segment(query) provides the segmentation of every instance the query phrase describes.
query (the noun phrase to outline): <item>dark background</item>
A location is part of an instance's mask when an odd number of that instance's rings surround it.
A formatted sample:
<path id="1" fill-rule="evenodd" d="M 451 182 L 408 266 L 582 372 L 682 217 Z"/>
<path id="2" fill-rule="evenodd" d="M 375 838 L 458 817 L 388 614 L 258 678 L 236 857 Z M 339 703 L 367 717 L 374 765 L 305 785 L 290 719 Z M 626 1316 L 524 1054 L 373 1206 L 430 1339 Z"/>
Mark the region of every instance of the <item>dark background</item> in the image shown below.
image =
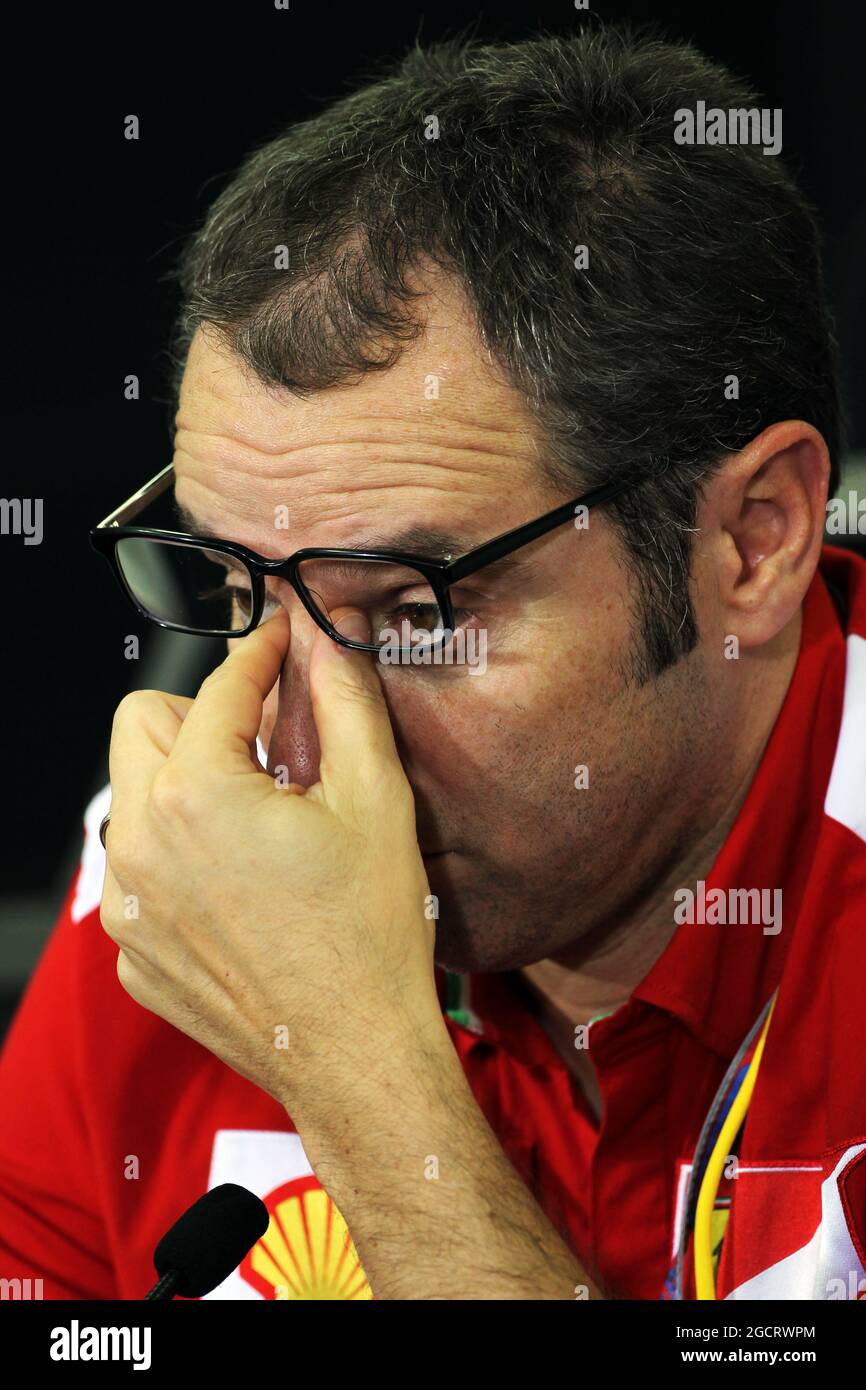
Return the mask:
<path id="1" fill-rule="evenodd" d="M 558 3 L 377 7 L 292 0 L 289 11 L 274 10 L 272 0 L 177 0 L 177 4 L 42 6 L 11 37 L 6 58 L 16 89 L 7 116 L 6 221 L 13 234 L 4 280 L 5 336 L 15 383 L 5 415 L 0 496 L 44 498 L 44 544 L 24 547 L 21 536 L 0 537 L 3 592 L 6 597 L 2 688 L 4 815 L 0 877 L 0 1029 L 48 931 L 80 850 L 80 812 L 106 778 L 107 741 L 114 707 L 127 689 L 155 685 L 189 693 L 215 654 L 210 643 L 147 629 L 122 599 L 102 559 L 89 550 L 86 530 L 170 460 L 167 343 L 176 300 L 168 274 L 181 243 L 249 147 L 360 83 L 371 64 L 413 43 L 470 28 L 482 38 L 519 39 L 543 29 L 564 34 L 589 21 L 569 0 Z M 651 19 L 754 81 L 770 107 L 783 107 L 784 158 L 819 209 L 825 236 L 827 282 L 843 352 L 851 450 L 864 451 L 864 165 L 864 34 L 855 32 L 856 3 L 608 3 L 592 0 L 594 17 Z M 123 139 L 123 118 L 132 112 L 141 118 L 140 141 Z M 124 660 L 124 637 L 139 632 L 140 661 Z M 124 400 L 124 376 L 140 376 L 141 400 Z"/>

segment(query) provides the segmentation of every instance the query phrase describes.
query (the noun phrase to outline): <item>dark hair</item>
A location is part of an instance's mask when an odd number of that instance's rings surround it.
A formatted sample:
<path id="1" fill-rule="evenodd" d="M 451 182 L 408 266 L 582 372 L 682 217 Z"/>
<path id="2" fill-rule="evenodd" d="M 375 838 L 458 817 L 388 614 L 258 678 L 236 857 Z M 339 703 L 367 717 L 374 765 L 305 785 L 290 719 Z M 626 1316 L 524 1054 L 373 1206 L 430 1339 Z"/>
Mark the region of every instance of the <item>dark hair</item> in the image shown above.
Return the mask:
<path id="1" fill-rule="evenodd" d="M 210 323 L 261 379 L 301 394 L 388 368 L 420 329 L 406 272 L 431 261 L 457 277 L 467 292 L 483 339 L 538 421 L 546 474 L 568 493 L 626 473 L 644 481 L 609 507 L 636 580 L 634 604 L 642 638 L 637 678 L 658 673 L 695 645 L 697 635 L 689 592 L 690 544 L 701 483 L 723 459 L 779 419 L 802 418 L 822 432 L 830 451 L 836 488 L 841 429 L 834 344 L 824 300 L 816 224 L 811 209 L 778 159 L 754 145 L 675 144 L 674 113 L 681 107 L 753 108 L 758 98 L 745 84 L 689 47 L 635 31 L 603 28 L 567 37 L 542 36 L 522 43 L 483 45 L 462 38 L 416 48 L 371 84 L 258 148 L 216 200 L 178 268 L 183 297 L 173 358 L 179 370 L 195 328 Z M 739 379 L 739 399 L 726 399 L 725 378 Z M 588 269 L 575 267 L 575 247 L 588 247 Z M 278 246 L 287 247 L 287 269 L 274 268 Z"/>

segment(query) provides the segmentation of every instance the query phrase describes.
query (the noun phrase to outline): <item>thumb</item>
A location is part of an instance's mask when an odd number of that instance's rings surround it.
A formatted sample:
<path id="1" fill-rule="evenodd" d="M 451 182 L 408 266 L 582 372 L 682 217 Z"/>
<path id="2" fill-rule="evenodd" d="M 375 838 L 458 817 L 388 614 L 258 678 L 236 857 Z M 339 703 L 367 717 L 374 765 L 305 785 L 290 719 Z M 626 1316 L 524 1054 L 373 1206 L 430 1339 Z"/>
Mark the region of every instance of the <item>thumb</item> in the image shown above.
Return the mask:
<path id="1" fill-rule="evenodd" d="M 358 807 L 358 793 L 380 794 L 394 778 L 405 781 L 382 688 L 376 654 L 343 647 L 319 628 L 312 646 L 309 673 L 310 695 L 320 749 L 320 778 L 326 802 Z M 330 614 L 331 621 L 342 635 L 353 641 L 371 642 L 369 622 L 361 609 L 339 607 Z"/>

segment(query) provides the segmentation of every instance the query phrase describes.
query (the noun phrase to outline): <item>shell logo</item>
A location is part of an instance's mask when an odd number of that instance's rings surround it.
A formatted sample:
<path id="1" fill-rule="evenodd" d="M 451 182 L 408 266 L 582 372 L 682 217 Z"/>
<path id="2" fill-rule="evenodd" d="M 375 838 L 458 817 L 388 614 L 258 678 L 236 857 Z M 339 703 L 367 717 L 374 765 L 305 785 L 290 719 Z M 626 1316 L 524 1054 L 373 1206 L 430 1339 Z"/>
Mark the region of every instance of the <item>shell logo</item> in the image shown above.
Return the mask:
<path id="1" fill-rule="evenodd" d="M 240 1275 L 267 1300 L 371 1300 L 373 1294 L 343 1218 L 328 1194 L 313 1175 L 284 1183 L 264 1199 L 271 1219 L 267 1231 L 255 1244 L 239 1266 Z"/>

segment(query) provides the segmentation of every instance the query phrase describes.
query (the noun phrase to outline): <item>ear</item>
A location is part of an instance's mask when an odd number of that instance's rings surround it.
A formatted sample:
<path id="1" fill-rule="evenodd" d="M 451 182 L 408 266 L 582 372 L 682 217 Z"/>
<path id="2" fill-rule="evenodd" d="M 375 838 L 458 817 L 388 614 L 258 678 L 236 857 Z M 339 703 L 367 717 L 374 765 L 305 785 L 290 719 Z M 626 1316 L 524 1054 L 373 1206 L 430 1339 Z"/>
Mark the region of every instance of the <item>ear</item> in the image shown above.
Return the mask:
<path id="1" fill-rule="evenodd" d="M 740 452 L 731 456 L 707 486 L 699 513 L 702 563 L 712 562 L 725 631 L 737 637 L 741 648 L 758 647 L 773 639 L 797 613 L 819 562 L 825 524 L 830 461 L 825 440 L 814 427 L 802 421 L 788 421 L 772 425 Z"/>

